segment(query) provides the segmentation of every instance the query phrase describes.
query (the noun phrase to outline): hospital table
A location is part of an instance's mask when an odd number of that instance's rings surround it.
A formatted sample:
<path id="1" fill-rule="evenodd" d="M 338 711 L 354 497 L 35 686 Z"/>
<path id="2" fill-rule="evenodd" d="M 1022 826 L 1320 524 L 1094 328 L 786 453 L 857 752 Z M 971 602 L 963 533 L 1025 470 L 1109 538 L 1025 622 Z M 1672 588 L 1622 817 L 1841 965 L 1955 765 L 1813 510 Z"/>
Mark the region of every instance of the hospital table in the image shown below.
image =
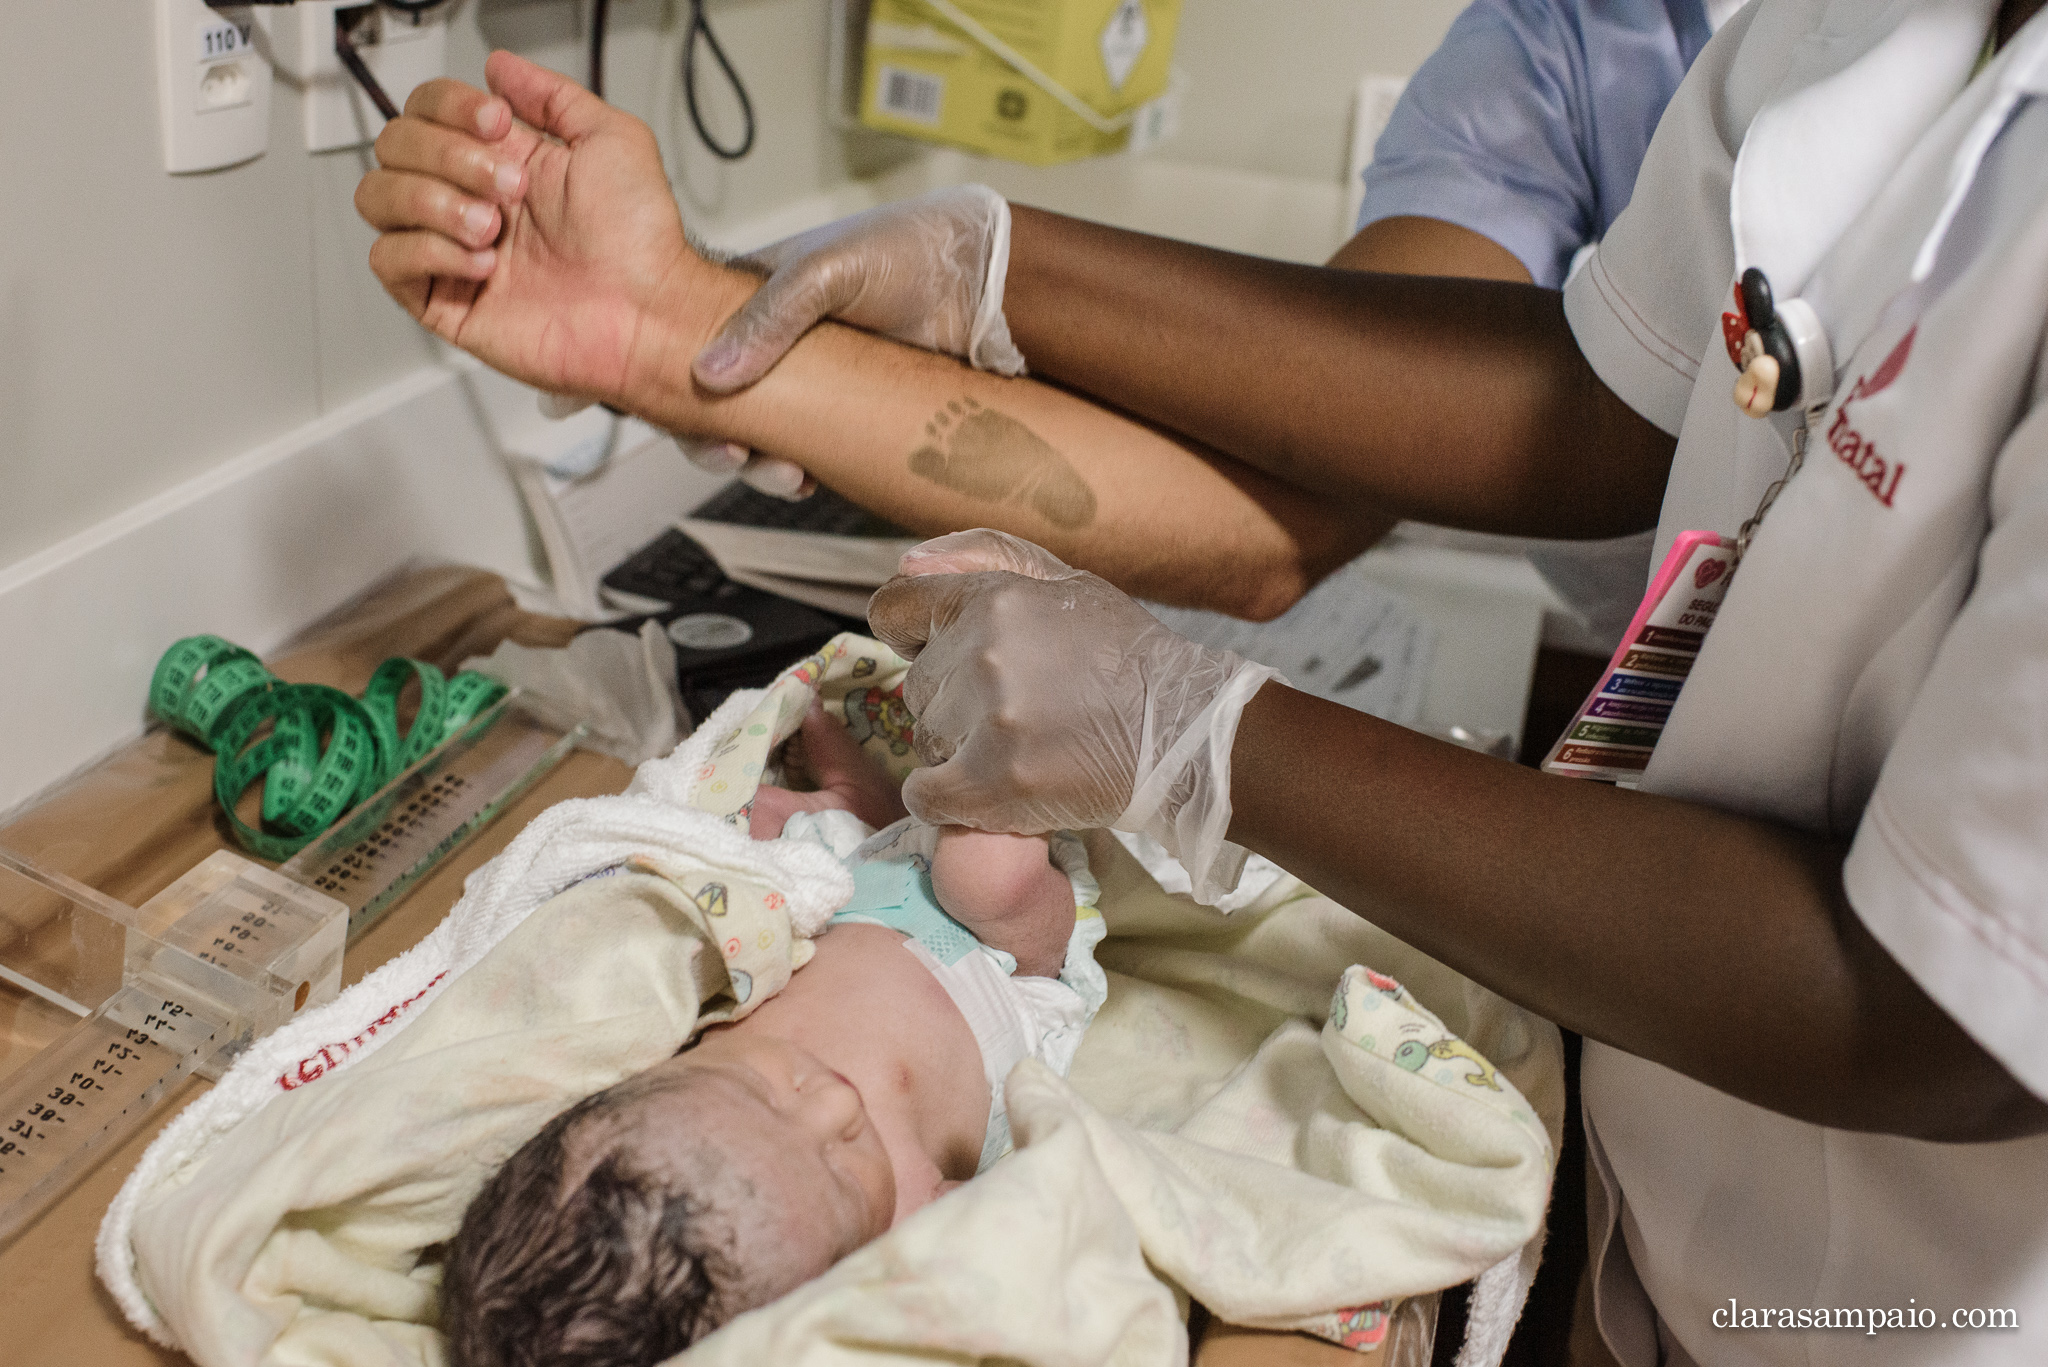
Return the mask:
<path id="1" fill-rule="evenodd" d="M 0 843 L 136 906 L 225 842 L 211 814 L 210 756 L 179 738 L 155 730 L 0 829 Z M 103 1156 L 72 1189 L 0 1251 L 0 1360 L 12 1367 L 138 1367 L 187 1363 L 182 1354 L 159 1348 L 131 1330 L 93 1275 L 93 1241 L 102 1213 L 158 1129 L 210 1084 L 196 1077 L 187 1079 L 140 1132 Z M 360 690 L 379 661 L 392 654 L 412 654 L 448 669 L 508 638 L 532 645 L 561 645 L 577 624 L 519 612 L 495 575 L 441 566 L 407 573 L 303 636 L 272 665 L 283 678 Z M 619 792 L 631 776 L 627 765 L 594 753 L 576 752 L 413 890 L 346 952 L 344 986 L 418 942 L 459 898 L 465 876 L 498 852 L 534 816 L 561 799 Z M 1196 1353 L 1196 1367 L 1324 1367 L 1374 1361 L 1302 1336 L 1265 1334 L 1218 1326 L 1209 1329 Z M 40 1047 L 40 1024 L 17 996 L 0 994 L 0 1073 Z"/>

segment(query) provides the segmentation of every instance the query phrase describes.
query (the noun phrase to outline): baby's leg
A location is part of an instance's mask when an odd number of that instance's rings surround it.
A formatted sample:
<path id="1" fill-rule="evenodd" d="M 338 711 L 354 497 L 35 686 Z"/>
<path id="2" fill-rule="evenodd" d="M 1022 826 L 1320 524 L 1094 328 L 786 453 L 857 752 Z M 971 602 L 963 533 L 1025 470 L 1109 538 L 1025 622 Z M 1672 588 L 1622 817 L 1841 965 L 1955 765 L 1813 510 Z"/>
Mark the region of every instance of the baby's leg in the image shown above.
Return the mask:
<path id="1" fill-rule="evenodd" d="M 1076 917 L 1071 881 L 1050 859 L 1048 839 L 949 826 L 941 829 L 932 861 L 933 888 L 942 908 L 986 944 L 1011 954 L 1017 960 L 1019 975 L 1053 977 L 1059 974 Z"/>
<path id="2" fill-rule="evenodd" d="M 897 789 L 878 765 L 863 752 L 850 734 L 814 701 L 799 729 L 801 767 L 818 787 L 816 792 L 797 792 L 765 784 L 758 790 L 750 817 L 750 835 L 757 840 L 779 837 L 789 817 L 799 811 L 846 810 L 879 830 L 906 815 Z"/>

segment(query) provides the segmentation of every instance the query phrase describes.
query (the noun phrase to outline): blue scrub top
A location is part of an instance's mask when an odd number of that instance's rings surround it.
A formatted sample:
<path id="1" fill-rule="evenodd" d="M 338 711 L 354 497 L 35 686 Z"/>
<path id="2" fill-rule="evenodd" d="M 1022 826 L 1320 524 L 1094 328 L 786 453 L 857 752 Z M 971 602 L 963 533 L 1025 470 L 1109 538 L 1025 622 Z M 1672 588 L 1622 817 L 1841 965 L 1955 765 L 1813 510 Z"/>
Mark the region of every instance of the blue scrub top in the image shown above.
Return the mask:
<path id="1" fill-rule="evenodd" d="M 1394 216 L 1425 216 L 1450 221 L 1490 238 L 1520 259 L 1538 285 L 1561 287 L 1576 251 L 1601 237 L 1628 201 L 1651 134 L 1690 65 L 1711 35 L 1702 0 L 1476 0 L 1453 23 L 1442 44 L 1413 75 L 1375 149 L 1357 227 Z"/>

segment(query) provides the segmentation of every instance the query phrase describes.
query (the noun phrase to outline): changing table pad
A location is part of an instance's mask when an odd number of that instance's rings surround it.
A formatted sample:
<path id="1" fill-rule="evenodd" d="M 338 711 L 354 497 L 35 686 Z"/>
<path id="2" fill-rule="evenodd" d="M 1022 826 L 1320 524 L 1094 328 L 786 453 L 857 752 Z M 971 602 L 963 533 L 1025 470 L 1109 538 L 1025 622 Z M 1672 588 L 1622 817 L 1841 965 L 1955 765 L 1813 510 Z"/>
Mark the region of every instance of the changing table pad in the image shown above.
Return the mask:
<path id="1" fill-rule="evenodd" d="M 1368 1348 L 1384 1330 L 1381 1302 L 1480 1277 L 1463 1363 L 1497 1362 L 1535 1264 L 1563 1104 L 1556 1030 L 1287 879 L 1230 917 L 1164 892 L 1110 836 L 1088 839 L 1110 935 L 1097 957 L 1111 972 L 1110 1000 L 1084 1042 L 1071 1081 L 1026 1061 L 1005 1088 L 1018 1152 L 777 1303 L 740 1317 L 681 1356 L 692 1364 L 1011 1362 L 1174 1367 L 1188 1356 L 1181 1292 L 1238 1325 L 1306 1330 Z M 874 642 L 848 635 L 799 664 L 767 691 L 735 696 L 670 757 L 643 765 L 626 795 L 560 804 L 471 879 L 457 908 L 419 947 L 253 1049 L 155 1143 L 110 1211 L 99 1244 L 102 1277 L 137 1327 L 210 1367 L 260 1363 L 439 1366 L 436 1250 L 495 1167 L 561 1109 L 673 1053 L 700 1025 L 738 1017 L 781 987 L 852 884 L 821 848 L 745 838 L 747 804 L 815 694 L 899 774 L 915 763 L 899 688 L 906 665 Z M 622 862 L 634 893 L 624 912 L 617 883 L 601 899 L 573 883 Z"/>

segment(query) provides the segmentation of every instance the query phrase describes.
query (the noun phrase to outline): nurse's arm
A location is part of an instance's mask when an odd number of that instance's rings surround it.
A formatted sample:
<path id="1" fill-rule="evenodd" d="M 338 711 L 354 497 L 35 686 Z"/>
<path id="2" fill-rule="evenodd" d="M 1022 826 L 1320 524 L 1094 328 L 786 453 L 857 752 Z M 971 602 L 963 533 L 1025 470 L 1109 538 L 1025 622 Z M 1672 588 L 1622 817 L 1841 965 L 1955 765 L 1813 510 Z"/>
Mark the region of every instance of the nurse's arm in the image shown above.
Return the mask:
<path id="1" fill-rule="evenodd" d="M 1842 890 L 1843 848 L 1776 825 L 1676 800 L 1555 777 L 1472 753 L 1272 683 L 1245 708 L 1232 754 L 1233 839 L 1281 864 L 1333 899 L 1498 992 L 1570 1028 L 1771 1110 L 1820 1125 L 1943 1141 L 1984 1141 L 2048 1132 L 2048 1104 L 2029 1092 L 1942 1010 L 1865 929 Z"/>
<path id="2" fill-rule="evenodd" d="M 1427 220 L 1397 220 L 1340 254 L 1337 269 L 1271 261 L 1141 234 L 1016 206 L 1004 306 L 1012 336 L 1037 375 L 1077 389 L 1264 470 L 1292 486 L 1422 520 L 1487 531 L 1569 538 L 1609 537 L 1655 525 L 1674 448 L 1674 440 L 1628 408 L 1596 377 L 1569 334 L 1559 293 L 1513 280 L 1488 240 Z M 1495 279 L 1452 279 L 1380 273 L 1435 268 L 1445 252 L 1455 269 Z"/>
<path id="3" fill-rule="evenodd" d="M 987 525 L 1015 532 L 1137 594 L 1260 618 L 1283 611 L 1328 571 L 1375 540 L 1394 522 L 1361 498 L 1344 494 L 1329 503 L 1187 441 L 1077 397 L 1029 383 L 1007 382 L 915 353 L 902 353 L 885 382 L 848 385 L 845 372 L 876 353 L 873 339 L 817 339 L 810 357 L 801 350 L 757 385 L 774 400 L 755 417 L 780 417 L 781 445 L 754 449 L 792 459 L 836 488 L 924 533 Z M 848 446 L 859 434 L 792 422 L 803 399 L 852 388 L 879 415 L 898 408 L 914 387 L 929 378 L 938 386 L 911 403 L 912 426 L 949 397 L 947 391 L 993 393 L 1043 414 L 1032 431 L 1064 434 L 1047 444 L 1072 457 L 1114 521 L 1107 535 L 1092 536 L 1030 517 L 1032 509 L 971 507 L 941 491 L 900 477 L 902 443 L 865 456 Z M 1331 261 L 1346 270 L 1529 281 L 1521 262 L 1491 239 L 1441 219 L 1402 217 L 1377 221 L 1359 232 Z M 681 409 L 694 393 L 669 395 L 667 406 Z M 1134 509 L 1144 513 L 1136 522 L 1116 517 Z"/>
<path id="4" fill-rule="evenodd" d="M 731 398 L 696 388 L 689 362 L 715 329 L 760 286 L 757 277 L 708 262 L 688 245 L 650 130 L 556 74 L 504 52 L 486 65 L 498 98 L 452 79 L 423 84 L 377 139 L 378 166 L 358 186 L 357 208 L 381 232 L 370 261 L 390 293 L 438 335 L 520 380 L 555 392 L 611 402 L 674 432 L 718 438 L 798 461 L 829 486 L 925 535 L 984 525 L 1015 531 L 1139 594 L 1256 617 L 1273 616 L 1380 533 L 1387 521 L 1356 502 L 1317 497 L 1046 384 L 979 374 L 954 361 L 831 324 L 813 331 L 766 380 Z"/>
<path id="5" fill-rule="evenodd" d="M 1428 276 L 1452 276 L 1531 285 L 1533 279 L 1521 260 L 1491 237 L 1446 220 L 1420 215 L 1402 215 L 1373 221 L 1357 232 L 1329 259 L 1328 266 L 1346 270 Z"/>
<path id="6" fill-rule="evenodd" d="M 632 411 L 671 431 L 707 434 L 796 462 L 828 486 L 923 536 L 989 526 L 1032 540 L 1136 595 L 1258 619 L 1274 616 L 1383 533 L 1390 520 L 1357 501 L 1320 498 L 1180 438 L 1043 383 L 983 374 L 953 360 L 828 322 L 814 329 L 760 382 L 727 398 L 696 389 L 688 368 L 695 352 L 760 283 L 755 276 L 705 265 L 703 279 L 663 314 L 670 328 L 669 363 L 655 368 L 627 402 Z"/>

